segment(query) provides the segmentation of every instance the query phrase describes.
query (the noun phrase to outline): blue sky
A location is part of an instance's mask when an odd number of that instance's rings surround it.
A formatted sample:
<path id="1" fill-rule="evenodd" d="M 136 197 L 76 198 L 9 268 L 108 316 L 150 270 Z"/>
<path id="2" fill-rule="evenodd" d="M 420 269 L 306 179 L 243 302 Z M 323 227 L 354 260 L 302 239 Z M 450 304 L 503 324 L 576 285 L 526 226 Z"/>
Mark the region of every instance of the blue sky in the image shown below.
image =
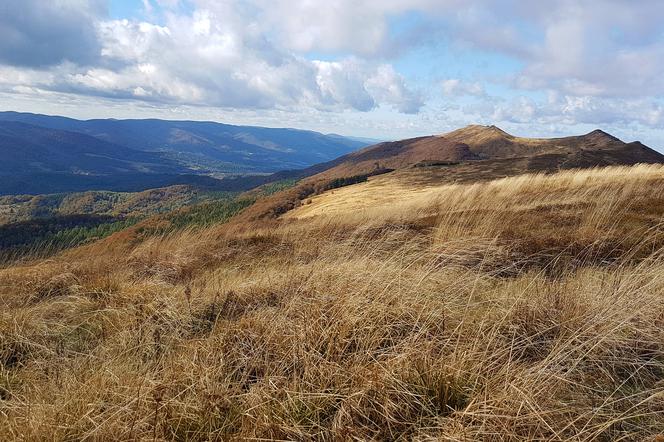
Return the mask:
<path id="1" fill-rule="evenodd" d="M 512 0 L 328 0 L 324 2 L 301 0 L 8 0 L 0 8 L 0 105 L 2 109 L 60 114 L 81 118 L 123 118 L 146 117 L 213 120 L 241 124 L 294 127 L 359 136 L 389 139 L 444 132 L 471 123 L 495 124 L 514 134 L 528 136 L 557 136 L 584 133 L 598 127 L 629 141 L 639 139 L 658 149 L 664 149 L 664 7 L 656 0 L 555 0 L 537 3 Z"/>

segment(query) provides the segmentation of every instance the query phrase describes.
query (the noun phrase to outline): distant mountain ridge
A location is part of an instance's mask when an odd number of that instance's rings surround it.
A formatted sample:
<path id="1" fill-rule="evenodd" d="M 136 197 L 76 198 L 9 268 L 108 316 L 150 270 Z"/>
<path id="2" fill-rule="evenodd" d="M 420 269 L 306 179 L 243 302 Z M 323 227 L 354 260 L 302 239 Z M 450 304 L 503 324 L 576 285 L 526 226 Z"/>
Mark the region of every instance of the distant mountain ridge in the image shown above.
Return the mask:
<path id="1" fill-rule="evenodd" d="M 448 133 L 381 143 L 363 147 L 367 140 L 293 129 L 277 129 L 192 121 L 140 120 L 79 120 L 63 117 L 0 111 L 0 195 L 17 194 L 37 194 L 94 190 L 135 191 L 181 184 L 207 187 L 219 190 L 244 190 L 279 179 L 305 178 L 316 181 L 367 175 L 386 170 L 405 170 L 411 167 L 447 167 L 445 179 L 477 176 L 490 177 L 573 168 L 664 162 L 664 156 L 639 142 L 626 143 L 603 131 L 596 130 L 584 135 L 549 139 L 516 137 L 494 126 L 471 125 Z M 218 180 L 220 176 L 233 175 L 237 177 Z"/>
<path id="2" fill-rule="evenodd" d="M 317 132 L 284 128 L 270 128 L 250 126 L 237 126 L 213 122 L 160 120 L 156 119 L 131 119 L 127 120 L 105 119 L 79 120 L 64 117 L 12 112 L 0 112 L 0 120 L 21 122 L 47 128 L 82 133 L 107 142 L 142 151 L 161 152 L 164 158 L 168 158 L 194 171 L 205 173 L 266 173 L 289 169 L 299 169 L 330 160 L 370 144 L 365 141 L 334 135 L 325 135 Z"/>
<path id="3" fill-rule="evenodd" d="M 112 143 L 81 133 L 42 127 L 20 122 L 8 121 L 0 121 L 0 175 L 8 175 L 42 173 L 67 173 L 83 175 L 96 175 L 114 173 L 185 173 L 189 171 L 185 168 L 157 153 L 136 150 Z"/>
<path id="4" fill-rule="evenodd" d="M 78 120 L 64 117 L 0 111 L 0 195 L 23 194 L 43 194 L 100 190 L 132 192 L 174 185 L 191 185 L 230 191 L 246 190 L 269 181 L 300 175 L 294 172 L 283 172 L 271 177 L 266 176 L 277 171 L 301 169 L 336 158 L 367 144 L 365 141 L 301 130 L 228 125 L 214 122 L 147 120 Z"/>

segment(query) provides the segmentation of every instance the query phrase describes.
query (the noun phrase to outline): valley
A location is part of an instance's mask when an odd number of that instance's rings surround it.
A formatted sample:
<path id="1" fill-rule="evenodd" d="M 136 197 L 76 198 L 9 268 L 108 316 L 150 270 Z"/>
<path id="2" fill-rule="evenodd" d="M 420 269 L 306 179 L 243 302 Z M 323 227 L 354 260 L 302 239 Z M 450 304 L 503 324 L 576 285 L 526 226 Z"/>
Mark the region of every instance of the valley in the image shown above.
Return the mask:
<path id="1" fill-rule="evenodd" d="M 94 191 L 39 195 L 16 195 L 0 197 L 0 224 L 4 224 L 27 220 L 79 214 L 92 214 L 125 217 L 145 217 L 174 210 L 178 208 L 211 200 L 224 198 L 238 193 L 232 192 L 217 191 L 200 187 L 182 185 L 151 189 L 140 192 L 126 192 Z"/>

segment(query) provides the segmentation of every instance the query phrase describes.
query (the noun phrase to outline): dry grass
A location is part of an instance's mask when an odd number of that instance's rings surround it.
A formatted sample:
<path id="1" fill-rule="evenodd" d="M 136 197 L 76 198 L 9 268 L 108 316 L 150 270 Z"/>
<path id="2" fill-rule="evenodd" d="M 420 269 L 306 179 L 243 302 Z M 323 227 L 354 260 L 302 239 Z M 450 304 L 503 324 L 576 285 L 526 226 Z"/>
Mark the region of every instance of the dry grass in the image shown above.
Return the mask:
<path id="1" fill-rule="evenodd" d="M 547 440 L 655 440 L 664 433 L 664 227 L 664 168 L 655 165 L 512 178 L 483 184 L 410 189 L 382 182 L 384 192 L 378 200 L 369 182 L 317 197 L 300 211 L 328 206 L 325 215 L 252 226 L 226 225 L 109 249 L 97 244 L 49 261 L 0 271 L 0 440 Z M 363 212 L 354 204 L 369 197 L 374 198 Z"/>

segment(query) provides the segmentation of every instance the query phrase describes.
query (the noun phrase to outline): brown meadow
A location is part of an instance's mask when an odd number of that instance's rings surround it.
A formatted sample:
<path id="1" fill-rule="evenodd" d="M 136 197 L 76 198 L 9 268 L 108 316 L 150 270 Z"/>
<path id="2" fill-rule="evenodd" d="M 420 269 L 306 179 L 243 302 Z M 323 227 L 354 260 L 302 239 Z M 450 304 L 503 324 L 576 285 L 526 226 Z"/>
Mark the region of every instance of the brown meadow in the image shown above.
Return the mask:
<path id="1" fill-rule="evenodd" d="M 0 440 L 660 440 L 664 429 L 664 165 L 641 165 L 518 176 L 479 183 L 438 185 L 397 180 L 390 174 L 317 195 L 279 219 L 244 224 L 239 221 L 139 240 L 125 231 L 55 257 L 0 270 Z"/>

